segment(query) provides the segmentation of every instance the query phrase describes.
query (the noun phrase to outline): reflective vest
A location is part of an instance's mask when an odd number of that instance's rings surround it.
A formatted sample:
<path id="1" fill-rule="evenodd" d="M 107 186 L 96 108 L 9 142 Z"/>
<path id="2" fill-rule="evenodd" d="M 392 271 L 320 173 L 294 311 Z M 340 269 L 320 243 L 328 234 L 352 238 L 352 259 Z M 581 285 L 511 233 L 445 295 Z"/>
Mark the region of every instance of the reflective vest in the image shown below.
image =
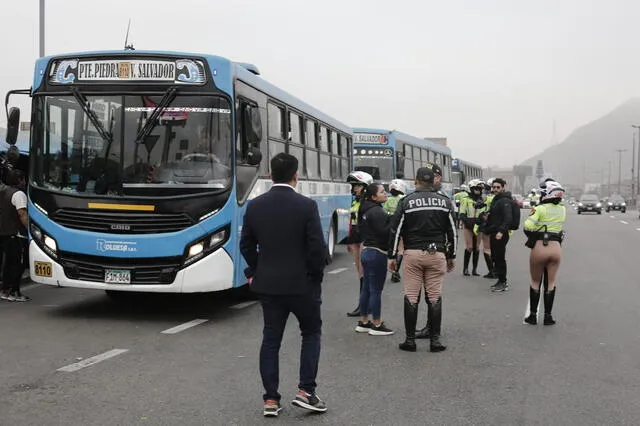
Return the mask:
<path id="1" fill-rule="evenodd" d="M 400 201 L 404 196 L 405 195 L 399 195 L 395 196 L 389 196 L 387 200 L 384 204 L 383 207 L 385 211 L 386 212 L 390 215 L 394 214 Z"/>
<path id="2" fill-rule="evenodd" d="M 531 209 L 529 217 L 526 220 L 524 224 L 524 229 L 529 231 L 540 232 L 560 233 L 564 230 L 564 226 L 566 219 L 566 209 L 563 205 L 547 204 L 541 204 Z"/>
<path id="3" fill-rule="evenodd" d="M 356 198 L 352 202 L 352 204 L 350 209 L 351 225 L 353 226 L 357 225 L 358 219 L 358 212 L 360 208 L 361 202 L 360 200 Z"/>
<path id="4" fill-rule="evenodd" d="M 477 218 L 479 214 L 482 210 L 480 209 L 476 209 L 475 204 L 476 206 L 476 202 L 472 197 L 467 196 L 462 199 L 460 203 L 460 214 L 465 215 L 469 218 Z"/>

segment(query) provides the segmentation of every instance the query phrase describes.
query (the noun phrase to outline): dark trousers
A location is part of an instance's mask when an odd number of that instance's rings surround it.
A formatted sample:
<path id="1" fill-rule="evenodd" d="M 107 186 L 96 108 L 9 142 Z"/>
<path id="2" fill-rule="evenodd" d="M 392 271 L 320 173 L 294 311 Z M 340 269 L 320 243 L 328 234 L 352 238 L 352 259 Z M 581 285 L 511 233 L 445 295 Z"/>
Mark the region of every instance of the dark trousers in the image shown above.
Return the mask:
<path id="1" fill-rule="evenodd" d="M 260 369 L 263 385 L 265 389 L 264 400 L 271 399 L 279 401 L 282 396 L 278 393 L 279 383 L 279 350 L 289 314 L 293 313 L 299 322 L 302 338 L 299 379 L 299 388 L 311 394 L 315 393 L 318 368 L 321 346 L 321 289 L 319 285 L 307 294 L 301 295 L 260 295 L 264 319 L 263 339 L 260 354 Z"/>
<path id="2" fill-rule="evenodd" d="M 387 255 L 373 248 L 364 248 L 361 253 L 361 258 L 363 269 L 364 278 L 360 298 L 360 302 L 361 318 L 371 314 L 373 320 L 380 320 L 381 316 L 381 296 L 386 278 L 387 272 Z"/>
<path id="3" fill-rule="evenodd" d="M 494 271 L 499 281 L 503 282 L 507 281 L 506 247 L 509 240 L 508 232 L 503 234 L 502 238 L 499 240 L 496 239 L 496 234 L 491 234 L 490 239 L 491 258 L 494 264 Z"/>
<path id="4" fill-rule="evenodd" d="M 24 270 L 22 259 L 23 257 L 23 243 L 19 238 L 12 236 L 2 236 L 0 239 L 0 255 L 3 259 L 2 266 L 2 278 L 3 282 L 2 287 L 2 291 L 6 293 L 11 292 L 19 292 L 20 286 L 21 276 Z"/>

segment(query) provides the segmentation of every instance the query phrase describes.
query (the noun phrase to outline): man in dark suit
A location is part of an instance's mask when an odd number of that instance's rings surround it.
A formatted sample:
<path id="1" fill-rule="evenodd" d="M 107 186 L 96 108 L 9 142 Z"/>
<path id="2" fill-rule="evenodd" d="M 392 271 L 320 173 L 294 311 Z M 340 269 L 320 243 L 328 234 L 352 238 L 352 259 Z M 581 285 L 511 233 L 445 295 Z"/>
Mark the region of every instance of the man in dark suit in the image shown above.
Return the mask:
<path id="1" fill-rule="evenodd" d="M 296 192 L 298 161 L 293 155 L 279 153 L 271 161 L 271 177 L 274 184 L 270 191 L 249 202 L 245 215 L 240 244 L 240 249 L 248 265 L 245 274 L 249 280 L 252 290 L 260 296 L 264 319 L 263 339 L 260 354 L 260 372 L 266 392 L 264 396 L 264 416 L 277 416 L 281 409 L 279 389 L 279 351 L 288 316 L 292 312 L 298 320 L 302 336 L 299 390 L 291 404 L 316 412 L 326 412 L 326 405 L 315 393 L 316 381 L 321 345 L 321 284 L 326 263 L 326 248 L 316 202 Z"/>

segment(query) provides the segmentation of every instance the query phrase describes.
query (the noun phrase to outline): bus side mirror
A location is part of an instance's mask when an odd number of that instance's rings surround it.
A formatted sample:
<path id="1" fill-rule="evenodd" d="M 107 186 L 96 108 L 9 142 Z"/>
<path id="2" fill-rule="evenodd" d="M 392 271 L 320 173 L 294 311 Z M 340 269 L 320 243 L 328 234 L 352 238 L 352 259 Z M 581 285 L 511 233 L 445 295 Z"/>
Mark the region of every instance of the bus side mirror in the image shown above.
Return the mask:
<path id="1" fill-rule="evenodd" d="M 262 125 L 260 113 L 259 108 L 251 105 L 247 105 L 244 109 L 243 114 L 243 125 L 246 137 L 246 142 L 251 145 L 259 143 L 262 139 Z"/>
<path id="2" fill-rule="evenodd" d="M 260 150 L 256 148 L 250 148 L 247 153 L 247 155 L 246 162 L 251 166 L 256 166 L 260 164 L 262 160 L 262 154 Z"/>
<path id="3" fill-rule="evenodd" d="M 6 142 L 10 145 L 15 145 L 17 141 L 17 137 L 19 128 L 20 118 L 20 109 L 16 107 L 13 107 L 9 109 L 7 116 L 7 123 Z"/>
<path id="4" fill-rule="evenodd" d="M 405 159 L 404 155 L 400 152 L 396 152 L 396 178 L 401 179 L 405 178 L 404 177 Z"/>

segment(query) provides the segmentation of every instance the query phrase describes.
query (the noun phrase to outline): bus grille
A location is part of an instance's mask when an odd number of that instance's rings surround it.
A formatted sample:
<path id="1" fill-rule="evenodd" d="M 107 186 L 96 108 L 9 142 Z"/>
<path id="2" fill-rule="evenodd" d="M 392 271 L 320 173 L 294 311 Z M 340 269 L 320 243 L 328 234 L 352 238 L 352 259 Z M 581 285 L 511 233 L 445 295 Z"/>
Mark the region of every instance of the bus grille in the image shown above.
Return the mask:
<path id="1" fill-rule="evenodd" d="M 169 214 L 159 214 L 93 211 L 74 209 L 60 209 L 52 216 L 52 220 L 61 225 L 68 228 L 97 232 L 117 234 L 150 234 L 176 232 L 185 229 L 194 224 L 193 220 L 185 213 Z"/>
<path id="2" fill-rule="evenodd" d="M 131 284 L 172 284 L 182 264 L 182 257 L 136 258 L 118 258 L 91 256 L 68 252 L 59 252 L 59 261 L 63 268 L 67 278 L 87 281 L 100 282 L 105 282 L 105 270 L 126 270 L 131 272 Z"/>

